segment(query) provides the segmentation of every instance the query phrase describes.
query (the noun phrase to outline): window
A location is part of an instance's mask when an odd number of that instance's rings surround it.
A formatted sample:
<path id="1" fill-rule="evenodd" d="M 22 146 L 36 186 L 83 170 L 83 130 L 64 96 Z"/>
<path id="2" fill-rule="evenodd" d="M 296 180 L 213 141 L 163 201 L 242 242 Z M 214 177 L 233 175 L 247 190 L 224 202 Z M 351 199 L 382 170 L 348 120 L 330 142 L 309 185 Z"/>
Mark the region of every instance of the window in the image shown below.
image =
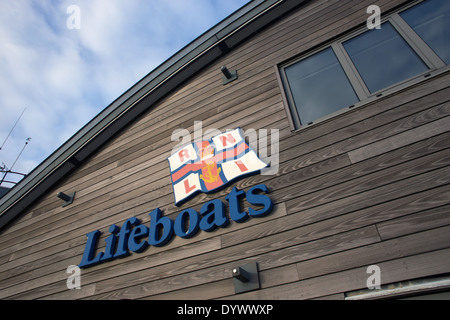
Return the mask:
<path id="1" fill-rule="evenodd" d="M 450 5 L 448 0 L 434 0 L 430 1 L 425 1 L 416 6 L 404 11 L 400 15 L 417 34 L 425 41 L 446 64 L 450 64 L 450 48 L 449 44 L 450 40 Z"/>
<path id="2" fill-rule="evenodd" d="M 394 84 L 429 70 L 425 64 L 411 48 L 389 22 L 381 24 L 381 29 L 375 29 L 364 33 L 343 43 L 343 46 L 362 78 L 369 91 L 373 93 Z"/>
<path id="3" fill-rule="evenodd" d="M 332 49 L 328 48 L 285 69 L 286 76 L 288 77 L 292 95 L 299 114 L 303 122 L 307 123 L 359 101 L 337 58 Z M 316 106 L 322 106 L 317 109 Z"/>
<path id="4" fill-rule="evenodd" d="M 344 38 L 315 53 L 280 67 L 280 73 L 293 122 L 296 129 L 313 123 L 342 111 L 358 103 L 363 102 L 374 96 L 379 96 L 383 91 L 416 79 L 431 71 L 442 68 L 450 63 L 450 0 L 425 0 L 420 3 L 399 12 L 394 13 L 384 19 L 380 29 L 369 30 L 365 28 L 358 33 Z"/>

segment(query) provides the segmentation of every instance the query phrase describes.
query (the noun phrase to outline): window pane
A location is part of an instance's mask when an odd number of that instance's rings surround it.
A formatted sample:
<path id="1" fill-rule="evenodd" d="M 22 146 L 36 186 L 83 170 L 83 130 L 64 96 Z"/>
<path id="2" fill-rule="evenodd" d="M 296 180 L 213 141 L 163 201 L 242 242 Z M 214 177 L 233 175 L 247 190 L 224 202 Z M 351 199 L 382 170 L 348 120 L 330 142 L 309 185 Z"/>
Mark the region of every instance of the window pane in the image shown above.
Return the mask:
<path id="1" fill-rule="evenodd" d="M 411 27 L 435 52 L 446 64 L 450 64 L 450 0 L 427 0 L 403 12 L 400 15 Z"/>
<path id="2" fill-rule="evenodd" d="M 343 108 L 352 105 L 358 101 L 358 99 L 334 53 L 331 47 L 286 68 L 285 71 L 294 101 L 302 124 L 306 124 Z"/>
<path id="3" fill-rule="evenodd" d="M 389 22 L 381 24 L 381 29 L 373 29 L 362 34 L 343 43 L 343 45 L 364 81 L 370 92 L 372 93 L 412 77 L 417 74 L 424 72 L 428 69 L 424 63 L 398 33 Z"/>

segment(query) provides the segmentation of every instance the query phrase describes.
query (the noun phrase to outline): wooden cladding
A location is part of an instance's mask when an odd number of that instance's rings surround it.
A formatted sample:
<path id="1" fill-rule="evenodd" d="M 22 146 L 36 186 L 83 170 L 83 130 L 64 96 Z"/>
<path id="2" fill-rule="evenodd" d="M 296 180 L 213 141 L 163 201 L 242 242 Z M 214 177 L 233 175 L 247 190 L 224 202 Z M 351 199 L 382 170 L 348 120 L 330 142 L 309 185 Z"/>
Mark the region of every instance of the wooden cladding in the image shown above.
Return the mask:
<path id="1" fill-rule="evenodd" d="M 381 268 L 383 284 L 447 273 L 450 266 L 450 101 L 450 73 L 445 71 L 421 82 L 301 131 L 291 132 L 274 66 L 364 24 L 367 17 L 365 10 L 372 1 L 336 0 L 317 0 L 282 19 L 201 72 L 172 94 L 166 97 L 109 142 L 0 234 L 0 299 L 295 299 L 344 298 L 346 292 L 366 288 L 367 266 L 375 264 Z M 163 248 L 148 247 L 144 252 L 82 270 L 80 290 L 67 290 L 67 266 L 80 264 L 86 240 L 86 234 L 97 229 L 104 232 L 113 224 L 120 225 L 133 215 L 147 225 L 150 211 L 157 208 L 173 219 L 185 208 L 199 209 L 208 199 L 223 199 L 233 187 L 246 190 L 260 183 L 268 185 L 275 206 L 271 214 L 263 218 L 253 218 L 242 224 L 234 222 L 213 232 L 200 232 L 191 239 L 175 238 Z M 194 121 L 202 121 L 203 129 L 279 129 L 280 168 L 276 175 L 257 175 L 245 178 L 214 194 L 200 194 L 180 207 L 175 207 L 167 158 L 178 141 L 171 141 L 172 131 L 182 128 L 193 132 Z M 258 262 L 262 289 L 235 296 L 231 269 L 248 262 Z M 220 70 L 223 64 L 239 71 L 239 79 L 224 86 Z M 73 205 L 63 208 L 55 193 L 60 191 L 77 191 Z M 384 0 L 376 3 L 386 12 L 406 2 Z"/>

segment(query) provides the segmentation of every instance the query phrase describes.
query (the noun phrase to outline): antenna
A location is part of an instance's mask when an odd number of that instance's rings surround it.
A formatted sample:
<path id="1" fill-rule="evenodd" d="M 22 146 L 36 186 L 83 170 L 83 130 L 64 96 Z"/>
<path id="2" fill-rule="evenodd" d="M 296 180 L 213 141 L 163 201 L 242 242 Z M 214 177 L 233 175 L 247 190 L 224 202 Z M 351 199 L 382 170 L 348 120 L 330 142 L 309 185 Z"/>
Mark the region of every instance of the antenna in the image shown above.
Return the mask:
<path id="1" fill-rule="evenodd" d="M 28 144 L 28 142 L 32 139 L 30 138 L 31 137 L 27 138 L 24 146 L 14 162 L 10 169 L 10 171 L 11 171 L 19 158 L 23 152 L 25 148 Z"/>
<path id="2" fill-rule="evenodd" d="M 15 128 L 25 111 L 26 109 L 25 107 L 24 109 L 17 120 L 16 121 L 13 127 L 7 136 L 5 140 L 1 146 L 0 145 L 0 149 L 1 151 L 4 146 L 6 142 Z"/>
<path id="3" fill-rule="evenodd" d="M 11 168 L 8 169 L 5 164 L 6 163 L 2 162 L 2 166 L 0 166 L 0 172 L 5 174 L 3 176 L 3 177 L 0 181 L 0 186 L 4 183 L 16 184 L 19 182 L 11 181 L 7 181 L 5 180 L 7 175 L 10 174 L 19 175 L 23 177 L 24 177 L 27 175 L 19 172 L 13 172 L 12 170 L 14 166 L 23 152 L 26 147 L 31 139 L 32 138 L 27 138 L 24 146 L 11 167 Z"/>
<path id="4" fill-rule="evenodd" d="M 30 137 L 26 139 L 25 144 L 17 157 L 11 167 L 11 168 L 8 169 L 5 163 L 3 161 L 1 166 L 0 167 L 0 173 L 5 173 L 0 181 L 0 186 L 4 183 L 16 184 L 19 182 L 15 181 L 7 181 L 5 180 L 8 174 L 20 175 L 20 176 L 24 177 L 27 175 L 19 172 L 13 172 L 12 170 L 14 166 L 17 162 L 26 147 L 31 139 Z M 26 109 L 26 107 L 22 112 L 17 120 L 8 134 L 6 138 L 0 147 L 0 150 L 2 150 L 5 144 L 20 120 L 24 113 Z"/>

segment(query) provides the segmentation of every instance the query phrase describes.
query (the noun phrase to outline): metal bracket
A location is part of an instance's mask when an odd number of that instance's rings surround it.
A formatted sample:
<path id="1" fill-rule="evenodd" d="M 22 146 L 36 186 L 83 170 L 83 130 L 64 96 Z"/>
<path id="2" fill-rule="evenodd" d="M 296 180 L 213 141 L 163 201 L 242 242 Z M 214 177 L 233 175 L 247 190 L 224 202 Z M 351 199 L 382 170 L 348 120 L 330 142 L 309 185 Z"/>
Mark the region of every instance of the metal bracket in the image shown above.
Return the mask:
<path id="1" fill-rule="evenodd" d="M 223 85 L 227 84 L 237 79 L 238 77 L 237 71 L 229 71 L 227 67 L 225 66 L 224 65 L 221 69 L 221 70 L 223 74 Z"/>
<path id="2" fill-rule="evenodd" d="M 68 205 L 72 204 L 75 197 L 76 192 L 74 192 L 69 195 L 66 194 L 62 192 L 59 192 L 57 195 L 57 197 L 65 201 L 65 202 L 62 207 L 68 206 Z"/>
<path id="3" fill-rule="evenodd" d="M 259 277 L 258 266 L 256 262 L 252 263 L 246 264 L 245 265 L 236 267 L 232 269 L 232 273 L 234 280 L 235 292 L 236 294 L 255 290 L 260 289 L 260 284 Z"/>

